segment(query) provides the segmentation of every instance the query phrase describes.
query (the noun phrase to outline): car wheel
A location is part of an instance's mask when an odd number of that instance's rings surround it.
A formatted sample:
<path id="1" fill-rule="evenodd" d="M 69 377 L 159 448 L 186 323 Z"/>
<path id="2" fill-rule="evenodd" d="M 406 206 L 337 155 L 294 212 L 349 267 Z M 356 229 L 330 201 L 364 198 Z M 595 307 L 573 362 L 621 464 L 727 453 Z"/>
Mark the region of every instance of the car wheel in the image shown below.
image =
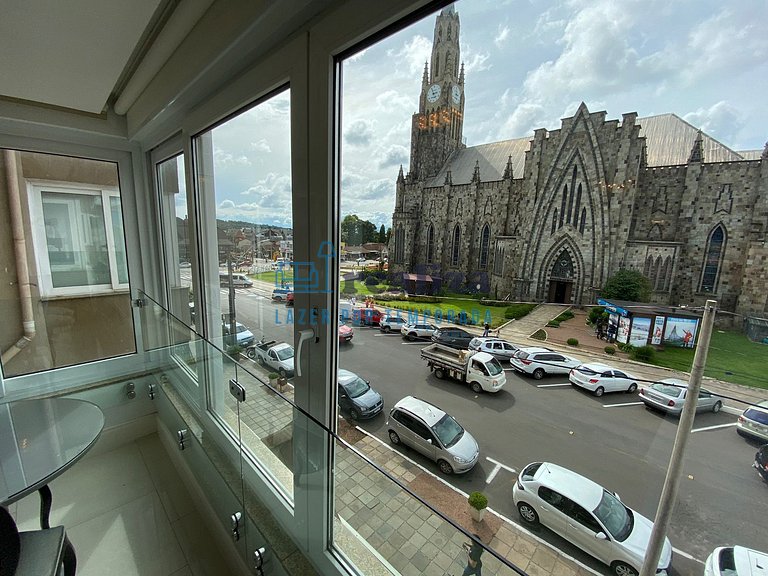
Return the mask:
<path id="1" fill-rule="evenodd" d="M 479 393 L 483 391 L 481 385 L 477 382 L 472 382 L 470 385 L 471 390 L 475 393 L 479 394 Z"/>
<path id="2" fill-rule="evenodd" d="M 285 369 L 281 368 L 278 371 L 279 374 L 281 378 L 285 378 L 286 377 L 286 373 Z"/>
<path id="3" fill-rule="evenodd" d="M 349 412 L 351 419 L 355 420 L 359 420 L 360 418 L 360 412 L 355 408 L 351 408 Z"/>
<path id="4" fill-rule="evenodd" d="M 258 363 L 262 366 L 266 365 L 265 364 L 264 359 L 262 356 L 258 356 L 256 359 Z"/>
<path id="5" fill-rule="evenodd" d="M 524 502 L 519 502 L 517 505 L 518 510 L 521 517 L 527 524 L 535 525 L 539 523 L 539 518 L 537 513 L 533 507 L 528 504 Z"/>
<path id="6" fill-rule="evenodd" d="M 636 383 L 632 383 L 627 390 L 627 393 L 634 393 L 637 389 L 637 385 Z"/>
<path id="7" fill-rule="evenodd" d="M 395 431 L 391 430 L 389 432 L 389 438 L 392 444 L 400 444 L 400 440 L 399 436 Z"/>
<path id="8" fill-rule="evenodd" d="M 440 368 L 436 368 L 434 371 L 435 378 L 442 379 L 445 377 L 444 371 Z"/>
<path id="9" fill-rule="evenodd" d="M 717 413 L 721 410 L 722 406 L 722 402 L 718 401 L 713 405 L 712 410 L 713 413 Z"/>
<path id="10" fill-rule="evenodd" d="M 252 348 L 248 348 L 246 351 L 247 358 L 254 359 L 256 358 L 256 353 L 254 349 Z"/>
<path id="11" fill-rule="evenodd" d="M 637 576 L 638 572 L 633 568 L 625 563 L 621 561 L 617 561 L 611 564 L 611 569 L 613 573 L 617 576 Z"/>
<path id="12" fill-rule="evenodd" d="M 408 333 L 407 339 L 410 341 L 414 341 L 417 339 L 417 335 L 414 333 L 410 333 L 409 335 Z"/>
<path id="13" fill-rule="evenodd" d="M 447 461 L 443 460 L 439 460 L 438 463 L 439 468 L 441 472 L 447 475 L 449 475 L 453 473 L 453 469 L 452 467 Z"/>
<path id="14" fill-rule="evenodd" d="M 594 395 L 598 397 L 601 397 L 604 393 L 605 392 L 603 387 L 601 386 L 600 386 L 594 391 Z"/>
<path id="15" fill-rule="evenodd" d="M 390 327 L 386 325 L 381 327 L 382 331 L 386 333 L 389 333 L 391 329 L 390 328 Z"/>
<path id="16" fill-rule="evenodd" d="M 533 371 L 532 375 L 534 379 L 539 380 L 540 380 L 544 377 L 545 373 L 544 369 L 540 368 L 538 368 Z"/>

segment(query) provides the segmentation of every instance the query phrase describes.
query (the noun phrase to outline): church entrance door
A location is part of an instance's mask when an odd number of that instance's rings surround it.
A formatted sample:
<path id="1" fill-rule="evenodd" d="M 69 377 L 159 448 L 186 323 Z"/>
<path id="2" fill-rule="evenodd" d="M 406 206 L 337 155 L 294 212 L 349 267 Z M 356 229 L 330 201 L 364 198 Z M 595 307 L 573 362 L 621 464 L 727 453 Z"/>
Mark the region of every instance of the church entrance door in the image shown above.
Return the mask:
<path id="1" fill-rule="evenodd" d="M 572 290 L 574 282 L 566 281 L 550 280 L 548 301 L 552 303 L 570 303 Z"/>

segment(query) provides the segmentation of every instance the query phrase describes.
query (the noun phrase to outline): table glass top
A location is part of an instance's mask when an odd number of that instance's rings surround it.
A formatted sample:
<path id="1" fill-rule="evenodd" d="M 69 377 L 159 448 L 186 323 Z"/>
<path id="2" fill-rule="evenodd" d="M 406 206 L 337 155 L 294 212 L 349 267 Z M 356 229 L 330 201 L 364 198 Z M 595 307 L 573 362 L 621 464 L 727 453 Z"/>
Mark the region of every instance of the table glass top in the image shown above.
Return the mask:
<path id="1" fill-rule="evenodd" d="M 48 483 L 79 459 L 97 440 L 104 425 L 104 413 L 95 405 L 85 401 L 63 398 L 39 399 L 0 404 L 0 503 L 7 505 Z"/>

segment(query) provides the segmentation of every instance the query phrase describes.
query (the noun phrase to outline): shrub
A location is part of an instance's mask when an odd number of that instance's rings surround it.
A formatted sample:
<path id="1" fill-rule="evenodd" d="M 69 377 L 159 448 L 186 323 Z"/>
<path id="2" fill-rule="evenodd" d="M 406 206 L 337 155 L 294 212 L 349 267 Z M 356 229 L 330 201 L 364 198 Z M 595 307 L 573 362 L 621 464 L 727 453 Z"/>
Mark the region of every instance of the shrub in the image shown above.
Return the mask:
<path id="1" fill-rule="evenodd" d="M 609 345 L 604 348 L 605 353 L 609 355 L 615 355 L 616 352 L 616 348 L 613 346 Z"/>
<path id="2" fill-rule="evenodd" d="M 276 372 L 270 372 L 268 375 L 269 380 L 276 380 L 281 376 Z"/>
<path id="3" fill-rule="evenodd" d="M 580 344 L 579 343 L 578 339 L 574 338 L 568 338 L 566 342 L 569 346 L 573 346 L 576 347 Z"/>
<path id="4" fill-rule="evenodd" d="M 379 284 L 379 280 L 376 276 L 370 275 L 368 275 L 365 279 L 365 285 L 370 286 L 374 286 Z"/>
<path id="5" fill-rule="evenodd" d="M 483 493 L 475 491 L 471 493 L 468 498 L 469 505 L 477 510 L 481 510 L 487 507 L 488 503 L 487 497 Z"/>
<path id="6" fill-rule="evenodd" d="M 570 310 L 566 310 L 566 311 L 562 313 L 554 319 L 559 322 L 563 322 L 571 319 L 575 316 L 574 315 Z"/>
<path id="7" fill-rule="evenodd" d="M 230 345 L 227 349 L 227 354 L 233 358 L 237 358 L 243 350 L 244 349 L 240 346 L 235 344 L 236 345 Z"/>
<path id="8" fill-rule="evenodd" d="M 546 325 L 548 327 L 552 327 L 557 328 L 560 326 L 560 322 L 556 319 L 552 319 L 554 320 L 550 320 Z"/>
<path id="9" fill-rule="evenodd" d="M 608 315 L 603 307 L 595 307 L 591 308 L 587 318 L 587 322 L 593 325 L 597 323 L 597 321 L 605 316 L 606 320 Z"/>
<path id="10" fill-rule="evenodd" d="M 533 310 L 536 306 L 536 304 L 531 304 L 519 303 L 508 306 L 505 311 L 504 315 L 506 319 L 517 319 L 521 318 L 525 316 Z"/>
<path id="11" fill-rule="evenodd" d="M 637 347 L 632 349 L 631 355 L 632 359 L 643 362 L 648 362 L 652 361 L 655 355 L 655 349 L 651 346 L 647 345 L 645 346 Z"/>
<path id="12" fill-rule="evenodd" d="M 618 349 L 624 352 L 630 353 L 633 351 L 634 347 L 631 345 L 627 343 L 622 343 L 618 342 L 617 345 Z"/>
<path id="13" fill-rule="evenodd" d="M 544 341 L 547 339 L 547 334 L 545 330 L 541 329 L 540 329 L 535 332 L 535 333 L 531 335 L 531 338 L 539 340 Z"/>

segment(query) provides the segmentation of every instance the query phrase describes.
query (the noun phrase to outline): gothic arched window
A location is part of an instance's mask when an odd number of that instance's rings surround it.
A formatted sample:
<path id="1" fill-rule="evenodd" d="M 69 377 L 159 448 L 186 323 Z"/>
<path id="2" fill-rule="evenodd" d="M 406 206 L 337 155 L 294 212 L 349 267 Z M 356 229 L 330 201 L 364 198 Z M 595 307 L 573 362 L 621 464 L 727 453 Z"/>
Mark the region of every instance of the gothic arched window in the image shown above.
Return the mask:
<path id="1" fill-rule="evenodd" d="M 726 233 L 722 225 L 718 225 L 710 233 L 705 254 L 704 264 L 700 286 L 700 292 L 716 292 L 719 279 L 719 271 L 726 244 Z"/>
<path id="2" fill-rule="evenodd" d="M 499 244 L 497 244 L 495 252 L 494 260 L 493 273 L 496 275 L 503 275 L 503 268 L 505 251 L 505 247 Z"/>
<path id="3" fill-rule="evenodd" d="M 403 263 L 404 259 L 404 231 L 402 226 L 398 226 L 395 230 L 394 235 L 395 240 L 394 245 L 394 254 L 395 262 L 399 263 Z"/>
<path id="4" fill-rule="evenodd" d="M 657 256 L 654 268 L 653 289 L 654 291 L 658 291 L 663 289 L 662 285 L 663 279 L 665 275 L 663 269 L 663 265 L 661 256 Z"/>
<path id="5" fill-rule="evenodd" d="M 574 228 L 576 225 L 578 215 L 579 215 L 582 196 L 582 185 L 583 184 L 579 183 L 577 188 L 577 192 L 575 204 L 573 212 L 573 218 Z"/>
<path id="6" fill-rule="evenodd" d="M 568 186 L 564 184 L 562 195 L 558 228 L 560 228 L 563 226 L 565 213 L 566 209 L 566 205 L 568 193 Z"/>
<path id="7" fill-rule="evenodd" d="M 651 268 L 653 263 L 653 259 L 650 255 L 646 258 L 645 265 L 643 275 L 648 279 L 650 279 L 651 275 Z"/>
<path id="8" fill-rule="evenodd" d="M 480 269 L 486 269 L 488 264 L 488 258 L 490 235 L 490 228 L 488 224 L 485 224 L 482 229 L 480 239 L 480 243 L 479 266 Z"/>
<path id="9" fill-rule="evenodd" d="M 453 235 L 452 247 L 451 252 L 451 266 L 458 266 L 459 264 L 461 234 L 460 225 L 459 227 L 458 223 L 454 228 Z"/>
<path id="10" fill-rule="evenodd" d="M 551 275 L 552 278 L 563 279 L 572 279 L 574 276 L 574 265 L 570 254 L 564 249 L 556 259 L 553 265 Z"/>
<path id="11" fill-rule="evenodd" d="M 551 230 L 551 234 L 553 234 L 556 232 L 558 220 L 558 211 L 556 207 L 553 214 Z"/>
<path id="12" fill-rule="evenodd" d="M 427 244 L 426 263 L 433 263 L 434 257 L 434 226 L 430 223 L 428 228 L 427 235 Z"/>
<path id="13" fill-rule="evenodd" d="M 586 208 L 582 208 L 580 221 L 579 226 L 579 232 L 583 234 L 585 229 L 587 212 L 586 214 Z"/>
<path id="14" fill-rule="evenodd" d="M 665 291 L 669 291 L 671 286 L 672 274 L 672 259 L 669 255 L 665 260 L 665 268 L 666 272 L 665 285 Z"/>

